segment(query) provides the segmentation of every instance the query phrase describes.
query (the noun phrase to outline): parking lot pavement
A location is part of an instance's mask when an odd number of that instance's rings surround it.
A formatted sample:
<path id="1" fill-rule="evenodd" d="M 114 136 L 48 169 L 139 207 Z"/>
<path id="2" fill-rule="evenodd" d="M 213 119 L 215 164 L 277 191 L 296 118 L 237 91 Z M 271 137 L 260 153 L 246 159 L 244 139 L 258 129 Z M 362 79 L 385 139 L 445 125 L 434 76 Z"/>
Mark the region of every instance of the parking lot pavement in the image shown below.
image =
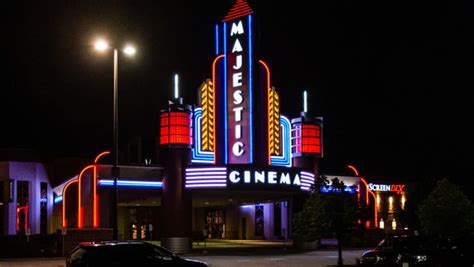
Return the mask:
<path id="1" fill-rule="evenodd" d="M 328 251 L 314 251 L 303 253 L 284 255 L 275 255 L 229 256 L 205 256 L 198 255 L 188 256 L 191 258 L 206 261 L 213 267 L 233 267 L 242 266 L 249 267 L 256 266 L 263 267 L 267 266 L 276 267 L 302 266 L 321 267 L 325 267 L 329 265 L 336 265 L 337 261 L 337 251 L 333 250 Z M 0 267 L 24 267 L 28 266 L 55 267 L 64 267 L 65 265 L 64 259 L 22 259 L 20 260 L 10 260 L 8 261 L 0 260 Z M 344 264 L 351 265 L 356 263 L 356 258 L 362 254 L 363 250 L 353 250 L 349 251 L 343 251 Z"/>
<path id="2" fill-rule="evenodd" d="M 65 260 L 63 259 L 18 259 L 6 260 L 0 259 L 0 267 L 34 267 L 38 266 L 45 267 L 65 267 Z"/>
<path id="3" fill-rule="evenodd" d="M 285 255 L 266 255 L 244 256 L 194 256 L 193 258 L 205 261 L 214 267 L 255 266 L 269 266 L 273 267 L 286 266 L 319 266 L 324 267 L 337 264 L 337 251 L 330 250 L 332 251 L 315 251 L 297 254 Z M 353 250 L 351 251 L 343 251 L 343 255 L 344 263 L 348 265 L 355 265 L 356 261 L 356 257 L 358 257 L 362 254 L 363 250 Z"/>

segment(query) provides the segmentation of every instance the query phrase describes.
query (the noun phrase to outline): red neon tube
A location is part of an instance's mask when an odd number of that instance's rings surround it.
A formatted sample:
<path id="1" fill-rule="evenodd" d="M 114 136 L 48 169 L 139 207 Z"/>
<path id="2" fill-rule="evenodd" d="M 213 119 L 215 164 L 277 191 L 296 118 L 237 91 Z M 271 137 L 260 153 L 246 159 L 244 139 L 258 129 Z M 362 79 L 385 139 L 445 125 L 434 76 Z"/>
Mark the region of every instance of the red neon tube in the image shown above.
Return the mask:
<path id="1" fill-rule="evenodd" d="M 26 206 L 21 206 L 17 208 L 16 217 L 16 228 L 18 233 L 20 230 L 20 213 L 23 209 L 24 215 L 24 229 L 25 233 L 27 228 L 28 230 L 28 205 L 24 205 Z"/>
<path id="2" fill-rule="evenodd" d="M 98 205 L 97 186 L 97 167 L 96 165 L 101 157 L 110 154 L 110 151 L 104 151 L 97 156 L 94 161 L 93 186 L 93 228 L 97 228 L 99 224 L 98 217 Z"/>
<path id="3" fill-rule="evenodd" d="M 374 224 L 377 229 L 378 226 L 378 214 L 377 209 L 376 198 L 375 194 L 371 191 L 370 192 L 374 199 Z"/>
<path id="4" fill-rule="evenodd" d="M 260 62 L 264 67 L 266 71 L 267 77 L 267 109 L 269 112 L 270 108 L 270 96 L 269 91 L 271 90 L 270 83 L 270 77 L 271 75 L 270 70 L 268 66 L 263 60 L 259 60 L 259 64 Z M 268 120 L 268 126 L 267 124 L 268 131 L 267 135 L 268 149 L 268 163 L 270 166 L 271 162 L 270 143 L 270 120 Z"/>
<path id="5" fill-rule="evenodd" d="M 82 201 L 81 190 L 81 179 L 84 172 L 91 168 L 94 168 L 95 165 L 89 165 L 83 169 L 79 175 L 78 180 L 78 228 L 82 228 L 83 226 L 83 213 L 81 199 Z M 63 198 L 64 200 L 64 195 Z"/>
<path id="6" fill-rule="evenodd" d="M 72 184 L 79 181 L 77 180 L 79 179 L 74 179 L 70 181 L 64 186 L 62 194 L 63 198 L 62 203 L 62 222 L 63 228 L 65 228 L 67 227 L 66 210 L 66 198 L 67 188 Z"/>
<path id="7" fill-rule="evenodd" d="M 216 65 L 219 59 L 223 58 L 225 56 L 223 55 L 218 55 L 214 60 L 212 66 L 212 77 L 213 87 L 214 91 L 213 91 L 215 95 L 213 99 L 213 104 L 215 111 L 216 109 L 216 99 L 217 93 L 216 86 L 217 88 L 216 81 Z M 215 130 L 214 133 L 214 139 L 215 137 L 213 149 L 214 157 L 214 162 L 216 162 L 216 151 L 217 135 Z M 215 128 L 216 126 L 216 114 L 214 114 L 213 119 L 213 124 Z"/>

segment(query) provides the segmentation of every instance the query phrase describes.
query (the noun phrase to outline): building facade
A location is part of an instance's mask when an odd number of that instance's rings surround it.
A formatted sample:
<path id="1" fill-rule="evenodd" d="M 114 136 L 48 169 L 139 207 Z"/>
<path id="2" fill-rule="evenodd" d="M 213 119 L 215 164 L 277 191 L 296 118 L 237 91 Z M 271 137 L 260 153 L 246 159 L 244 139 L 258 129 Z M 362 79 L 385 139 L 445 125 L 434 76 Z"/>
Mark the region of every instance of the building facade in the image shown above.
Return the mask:
<path id="1" fill-rule="evenodd" d="M 44 166 L 41 162 L 28 161 L 6 160 L 0 162 L 0 235 L 15 235 L 46 234 L 51 233 L 53 226 L 51 218 L 53 213 L 53 192 Z"/>

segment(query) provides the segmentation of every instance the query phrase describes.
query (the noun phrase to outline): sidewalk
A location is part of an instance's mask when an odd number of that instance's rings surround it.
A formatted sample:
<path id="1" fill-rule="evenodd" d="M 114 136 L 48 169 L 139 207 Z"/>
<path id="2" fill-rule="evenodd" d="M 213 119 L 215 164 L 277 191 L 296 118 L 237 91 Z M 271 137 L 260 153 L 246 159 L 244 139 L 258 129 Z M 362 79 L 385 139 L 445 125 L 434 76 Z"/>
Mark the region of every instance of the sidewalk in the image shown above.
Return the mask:
<path id="1" fill-rule="evenodd" d="M 281 240 L 231 240 L 211 239 L 204 242 L 193 242 L 193 248 L 189 255 L 253 255 L 288 254 L 304 252 L 293 248 L 292 240 L 283 241 Z"/>

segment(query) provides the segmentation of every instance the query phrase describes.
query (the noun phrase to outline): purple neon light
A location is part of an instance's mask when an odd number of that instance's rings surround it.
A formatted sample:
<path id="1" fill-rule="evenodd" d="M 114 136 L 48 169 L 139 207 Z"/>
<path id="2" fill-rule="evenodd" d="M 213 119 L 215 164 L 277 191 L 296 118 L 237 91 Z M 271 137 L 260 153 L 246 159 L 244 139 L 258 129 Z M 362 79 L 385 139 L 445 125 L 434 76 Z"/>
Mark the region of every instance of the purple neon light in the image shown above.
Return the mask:
<path id="1" fill-rule="evenodd" d="M 212 167 L 210 168 L 190 168 L 186 169 L 185 182 L 185 188 L 207 188 L 220 187 L 218 188 L 226 187 L 227 171 L 226 173 L 227 167 Z"/>
<path id="2" fill-rule="evenodd" d="M 300 187 L 302 190 L 309 191 L 312 186 L 314 185 L 315 177 L 313 173 L 308 172 L 304 171 L 301 171 L 300 180 L 301 178 L 301 185 Z"/>
<path id="3" fill-rule="evenodd" d="M 217 175 L 215 176 L 199 176 L 195 177 L 191 176 L 192 177 L 187 176 L 186 179 L 187 180 L 194 180 L 211 179 L 224 179 L 224 181 L 227 177 L 228 176 Z"/>
<path id="4" fill-rule="evenodd" d="M 307 178 L 300 178 L 300 179 L 302 183 L 304 182 L 305 183 L 314 184 L 314 181 L 306 179 Z"/>
<path id="5" fill-rule="evenodd" d="M 211 176 L 216 175 L 225 175 L 228 173 L 226 172 L 186 172 L 186 176 L 200 176 L 213 175 Z"/>
<path id="6" fill-rule="evenodd" d="M 222 167 L 220 168 L 188 168 L 187 167 L 186 172 L 195 172 L 212 171 L 227 171 L 227 168 L 226 167 Z"/>
<path id="7" fill-rule="evenodd" d="M 188 185 L 188 184 L 184 187 L 189 188 L 204 188 L 221 187 L 226 187 L 226 184 L 196 184 Z"/>
<path id="8" fill-rule="evenodd" d="M 186 181 L 186 184 L 195 184 L 212 183 L 226 183 L 226 181 L 224 180 L 208 179 L 210 180 L 198 180 Z"/>

